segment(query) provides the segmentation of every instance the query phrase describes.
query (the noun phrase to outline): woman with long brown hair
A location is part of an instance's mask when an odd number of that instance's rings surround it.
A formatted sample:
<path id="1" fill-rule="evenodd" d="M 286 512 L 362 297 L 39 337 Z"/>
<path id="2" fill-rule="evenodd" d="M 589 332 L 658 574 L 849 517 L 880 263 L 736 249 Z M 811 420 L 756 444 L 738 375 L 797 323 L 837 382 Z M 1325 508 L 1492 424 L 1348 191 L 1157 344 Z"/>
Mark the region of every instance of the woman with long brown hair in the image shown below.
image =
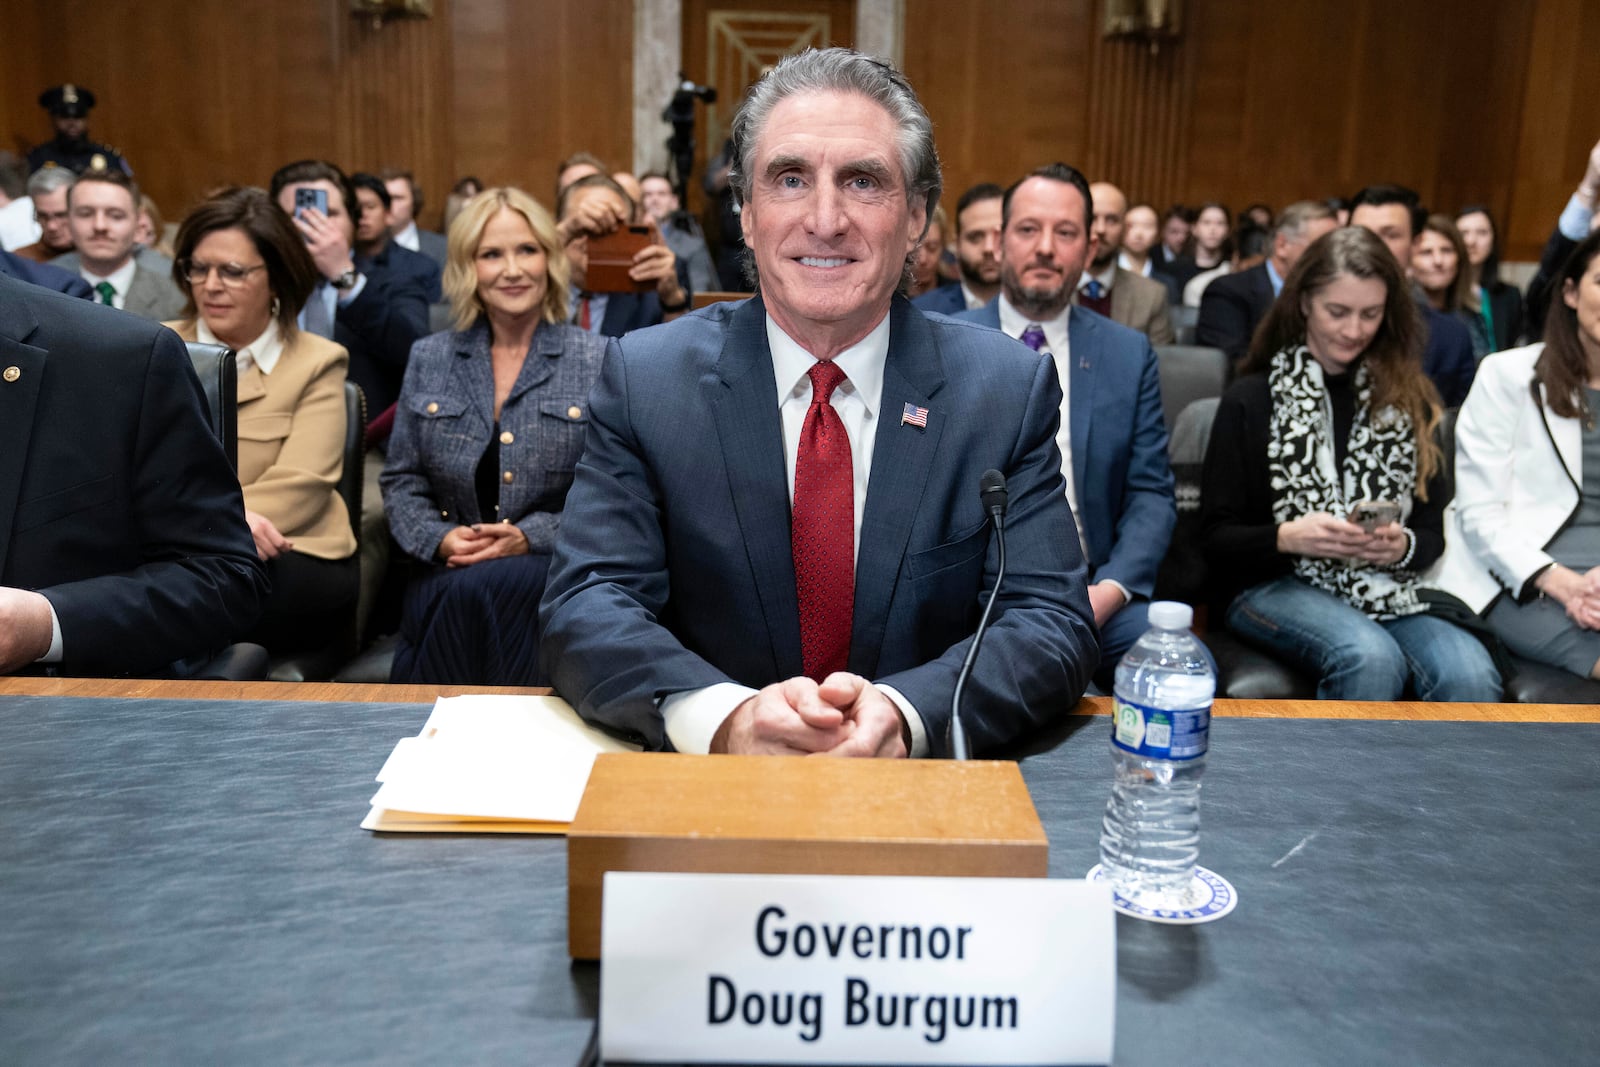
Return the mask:
<path id="1" fill-rule="evenodd" d="M 1547 316 L 1543 342 L 1494 354 L 1484 360 L 1456 424 L 1457 495 L 1450 526 L 1449 545 L 1436 577 L 1439 585 L 1481 614 L 1504 643 L 1516 654 L 1600 679 L 1600 428 L 1600 235 L 1598 230 L 1579 244 L 1568 259 Z"/>
<path id="2" fill-rule="evenodd" d="M 1481 297 L 1468 268 L 1468 250 L 1454 222 L 1446 214 L 1429 215 L 1418 237 L 1412 256 L 1412 273 L 1434 310 L 1454 316 L 1468 328 L 1475 359 L 1480 360 L 1496 347 L 1492 330 L 1484 318 Z"/>
<path id="3" fill-rule="evenodd" d="M 1226 623 L 1238 636 L 1316 676 L 1321 699 L 1398 700 L 1409 683 L 1420 700 L 1498 701 L 1501 679 L 1486 648 L 1470 633 L 1435 615 L 1417 595 L 1418 575 L 1441 555 L 1449 479 L 1435 433 L 1440 413 L 1437 391 L 1422 372 L 1423 326 L 1398 263 L 1380 239 L 1365 228 L 1345 227 L 1317 239 L 1290 271 L 1280 295 L 1255 335 L 1241 375 L 1219 403 L 1202 477 L 1202 521 L 1207 556 L 1227 598 Z"/>

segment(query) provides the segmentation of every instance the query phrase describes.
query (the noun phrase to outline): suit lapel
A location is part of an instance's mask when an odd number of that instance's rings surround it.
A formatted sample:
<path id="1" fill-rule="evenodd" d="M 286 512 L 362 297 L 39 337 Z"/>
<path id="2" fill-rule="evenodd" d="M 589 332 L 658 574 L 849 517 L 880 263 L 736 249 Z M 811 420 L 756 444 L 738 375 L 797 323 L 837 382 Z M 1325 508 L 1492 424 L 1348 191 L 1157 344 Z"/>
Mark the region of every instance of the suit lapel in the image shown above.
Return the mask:
<path id="1" fill-rule="evenodd" d="M 727 321 L 714 379 L 708 380 L 709 400 L 721 447 L 732 503 L 766 625 L 777 678 L 794 677 L 803 672 L 790 532 L 791 522 L 785 454 L 763 302 L 758 296 L 737 308 Z"/>
<path id="2" fill-rule="evenodd" d="M 124 300 L 124 310 L 146 317 L 153 304 L 152 283 L 145 270 L 137 265 Z"/>
<path id="3" fill-rule="evenodd" d="M 1543 386 L 1535 379 L 1529 383 L 1549 437 L 1557 451 L 1565 473 L 1576 490 L 1582 493 L 1582 478 L 1574 473 L 1581 472 L 1582 436 L 1580 419 L 1552 417 L 1545 399 Z"/>
<path id="4" fill-rule="evenodd" d="M 26 284 L 6 279 L 0 282 L 0 458 L 0 561 L 0 573 L 4 573 L 38 397 L 47 360 L 47 351 L 25 343 L 37 327 L 36 319 L 19 292 Z"/>
<path id="5" fill-rule="evenodd" d="M 555 372 L 551 360 L 561 355 L 561 342 L 558 333 L 542 321 L 537 328 L 522 367 L 507 397 L 507 404 L 529 390 L 544 383 Z M 488 362 L 490 370 L 490 396 L 494 395 L 492 353 Z"/>
<path id="6" fill-rule="evenodd" d="M 933 330 L 925 317 L 902 298 L 895 297 L 891 310 L 891 326 L 872 464 L 857 561 L 850 669 L 867 677 L 875 675 L 895 586 L 945 423 L 954 413 L 938 404 L 937 395 L 944 383 L 943 365 Z M 906 403 L 929 409 L 926 429 L 901 422 Z"/>
<path id="7" fill-rule="evenodd" d="M 1100 358 L 1099 325 L 1090 315 L 1074 305 L 1069 314 L 1069 410 L 1074 492 L 1081 507 L 1087 500 L 1086 476 L 1089 434 L 1094 411 L 1097 376 L 1095 365 Z"/>

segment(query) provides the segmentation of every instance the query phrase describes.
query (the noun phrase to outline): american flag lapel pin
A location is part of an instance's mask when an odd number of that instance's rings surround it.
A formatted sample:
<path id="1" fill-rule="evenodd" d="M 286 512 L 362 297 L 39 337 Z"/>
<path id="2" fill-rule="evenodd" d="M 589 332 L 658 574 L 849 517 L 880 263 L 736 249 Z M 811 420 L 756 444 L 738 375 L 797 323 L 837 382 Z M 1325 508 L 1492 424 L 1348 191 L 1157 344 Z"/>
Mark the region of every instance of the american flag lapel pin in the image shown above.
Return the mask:
<path id="1" fill-rule="evenodd" d="M 920 429 L 926 429 L 929 412 L 927 408 L 917 406 L 911 403 L 906 402 L 903 409 L 901 424 L 914 426 Z"/>

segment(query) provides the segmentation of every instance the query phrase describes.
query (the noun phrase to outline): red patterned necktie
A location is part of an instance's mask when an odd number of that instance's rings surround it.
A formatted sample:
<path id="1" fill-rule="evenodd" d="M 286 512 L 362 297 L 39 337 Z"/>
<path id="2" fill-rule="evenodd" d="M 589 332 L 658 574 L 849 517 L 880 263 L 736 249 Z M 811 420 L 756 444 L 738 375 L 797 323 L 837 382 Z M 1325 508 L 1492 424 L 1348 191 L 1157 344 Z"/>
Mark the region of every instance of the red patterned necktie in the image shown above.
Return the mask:
<path id="1" fill-rule="evenodd" d="M 830 361 L 816 363 L 809 372 L 813 395 L 801 432 L 796 465 L 792 529 L 792 549 L 798 599 L 803 668 L 806 675 L 820 683 L 829 673 L 847 668 L 853 610 L 854 479 L 850 445 L 842 420 L 829 401 L 833 391 L 847 376 Z"/>

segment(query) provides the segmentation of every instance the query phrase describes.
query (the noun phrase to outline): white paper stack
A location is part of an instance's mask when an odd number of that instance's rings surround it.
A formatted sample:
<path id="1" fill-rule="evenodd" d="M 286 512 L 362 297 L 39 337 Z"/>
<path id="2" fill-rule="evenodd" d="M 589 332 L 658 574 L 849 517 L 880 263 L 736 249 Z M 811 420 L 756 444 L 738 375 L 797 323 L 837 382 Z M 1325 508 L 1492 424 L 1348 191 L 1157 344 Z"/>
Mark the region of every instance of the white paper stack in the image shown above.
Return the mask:
<path id="1" fill-rule="evenodd" d="M 382 786 L 371 800 L 372 809 L 361 825 L 364 829 L 393 832 L 508 833 L 564 833 L 574 817 L 597 753 L 639 751 L 584 723 L 567 702 L 552 696 L 481 695 L 439 698 L 418 736 L 401 739 L 376 777 Z"/>

